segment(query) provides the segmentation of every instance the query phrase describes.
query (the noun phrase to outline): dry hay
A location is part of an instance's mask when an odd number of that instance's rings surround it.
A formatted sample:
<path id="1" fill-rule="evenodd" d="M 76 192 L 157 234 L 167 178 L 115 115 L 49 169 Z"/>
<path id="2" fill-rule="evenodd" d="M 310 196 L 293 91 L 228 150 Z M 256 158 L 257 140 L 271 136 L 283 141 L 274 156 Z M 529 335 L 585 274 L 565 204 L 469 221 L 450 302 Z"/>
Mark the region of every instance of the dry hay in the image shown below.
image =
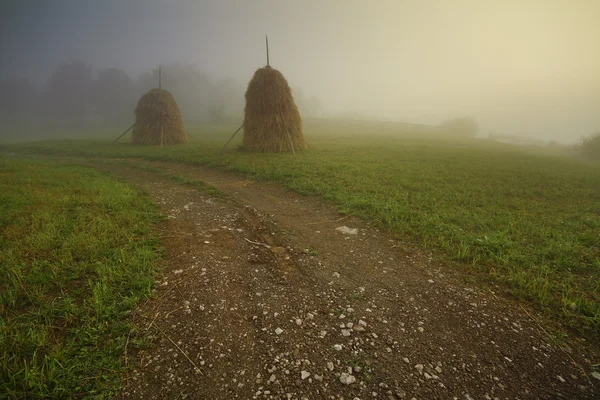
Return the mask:
<path id="1" fill-rule="evenodd" d="M 187 134 L 185 132 L 180 112 L 174 97 L 167 91 L 163 89 L 152 89 L 141 97 L 135 110 L 135 116 L 136 122 L 132 134 L 132 142 L 136 144 L 153 145 L 163 145 L 184 144 L 188 142 Z"/>
<path id="2" fill-rule="evenodd" d="M 295 151 L 308 148 L 302 133 L 302 121 L 297 107 L 295 103 L 288 83 L 282 74 L 269 66 L 257 70 L 249 83 L 245 96 L 246 101 L 244 123 L 243 149 L 262 152 L 283 152 L 292 151 L 291 142 Z"/>

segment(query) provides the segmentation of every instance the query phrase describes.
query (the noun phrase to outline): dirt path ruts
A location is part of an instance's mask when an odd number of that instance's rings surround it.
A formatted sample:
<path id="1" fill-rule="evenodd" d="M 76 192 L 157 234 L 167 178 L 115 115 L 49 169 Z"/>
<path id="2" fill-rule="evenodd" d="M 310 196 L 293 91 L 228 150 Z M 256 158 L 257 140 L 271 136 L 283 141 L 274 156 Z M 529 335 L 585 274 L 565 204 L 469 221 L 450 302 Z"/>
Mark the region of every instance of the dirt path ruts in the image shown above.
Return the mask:
<path id="1" fill-rule="evenodd" d="M 191 178 L 201 180 L 234 197 L 238 202 L 221 202 L 155 174 L 123 166 L 99 164 L 95 166 L 150 193 L 168 219 L 159 227 L 167 252 L 155 295 L 136 312 L 136 327 L 156 334 L 156 339 L 145 351 L 129 351 L 128 362 L 135 370 L 122 396 L 126 398 L 171 399 L 338 399 L 397 398 L 416 399 L 591 399 L 600 396 L 600 382 L 589 375 L 589 366 L 600 361 L 594 347 L 575 342 L 569 355 L 557 347 L 516 303 L 473 285 L 466 285 L 457 272 L 435 262 L 430 256 L 408 246 L 354 218 L 345 218 L 315 198 L 302 197 L 273 184 L 249 181 L 227 173 L 188 165 L 142 162 Z M 334 229 L 343 225 L 358 229 L 358 235 L 345 235 Z"/>

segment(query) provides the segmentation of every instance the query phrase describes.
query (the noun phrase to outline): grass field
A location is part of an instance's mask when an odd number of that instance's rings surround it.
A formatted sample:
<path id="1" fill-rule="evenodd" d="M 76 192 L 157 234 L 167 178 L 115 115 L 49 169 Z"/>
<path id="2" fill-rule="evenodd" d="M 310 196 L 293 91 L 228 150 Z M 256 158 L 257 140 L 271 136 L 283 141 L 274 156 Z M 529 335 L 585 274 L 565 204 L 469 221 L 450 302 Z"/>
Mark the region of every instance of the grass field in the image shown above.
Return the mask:
<path id="1" fill-rule="evenodd" d="M 130 313 L 139 301 L 149 295 L 154 281 L 154 265 L 158 256 L 158 243 L 150 231 L 157 220 L 157 211 L 150 199 L 124 184 L 115 181 L 89 168 L 0 155 L 0 398 L 67 398 L 105 396 L 117 394 L 122 384 L 124 368 L 122 356 L 131 326 Z M 129 346 L 137 345 L 133 339 Z"/>
<path id="2" fill-rule="evenodd" d="M 5 151 L 66 156 L 141 158 L 207 165 L 233 171 L 256 179 L 275 181 L 306 195 L 318 195 L 335 202 L 341 211 L 357 215 L 388 228 L 400 237 L 425 247 L 443 250 L 451 259 L 470 264 L 501 282 L 513 293 L 585 327 L 600 329 L 600 167 L 566 156 L 550 155 L 539 149 L 528 149 L 482 140 L 446 140 L 426 134 L 400 132 L 391 125 L 345 126 L 331 124 L 326 126 L 308 126 L 306 136 L 312 150 L 294 156 L 290 154 L 254 154 L 235 151 L 239 138 L 223 153 L 218 152 L 236 127 L 200 128 L 190 130 L 197 139 L 189 146 L 167 148 L 134 146 L 127 143 L 111 145 L 109 140 L 76 140 L 39 142 L 4 146 Z"/>

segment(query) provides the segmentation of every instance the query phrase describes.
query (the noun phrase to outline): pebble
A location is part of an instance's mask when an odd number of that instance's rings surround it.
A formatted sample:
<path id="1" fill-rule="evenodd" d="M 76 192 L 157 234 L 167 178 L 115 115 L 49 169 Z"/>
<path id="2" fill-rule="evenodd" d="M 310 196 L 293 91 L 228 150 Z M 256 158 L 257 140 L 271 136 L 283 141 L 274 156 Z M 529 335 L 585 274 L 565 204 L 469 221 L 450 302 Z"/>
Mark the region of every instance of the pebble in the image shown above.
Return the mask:
<path id="1" fill-rule="evenodd" d="M 327 369 L 331 371 L 335 370 L 334 369 L 334 365 L 333 362 L 327 362 Z"/>
<path id="2" fill-rule="evenodd" d="M 301 370 L 301 379 L 303 380 L 307 378 L 311 375 L 309 372 L 303 370 L 302 372 Z"/>
<path id="3" fill-rule="evenodd" d="M 419 364 L 415 365 L 415 368 L 420 372 L 418 373 L 422 373 L 424 368 L 423 364 Z"/>
<path id="4" fill-rule="evenodd" d="M 342 335 L 346 337 L 351 335 L 350 330 L 346 329 L 342 329 L 341 332 Z"/>
<path id="5" fill-rule="evenodd" d="M 275 332 L 277 335 L 281 335 L 279 334 L 283 333 L 283 329 L 282 329 L 278 327 L 279 328 L 276 328 Z"/>
<path id="6" fill-rule="evenodd" d="M 564 378 L 559 375 L 556 376 L 556 377 L 561 383 L 565 383 L 566 381 Z"/>
<path id="7" fill-rule="evenodd" d="M 354 376 L 344 372 L 340 376 L 340 381 L 342 384 L 349 385 L 356 382 L 356 378 Z"/>
<path id="8" fill-rule="evenodd" d="M 342 350 L 342 345 L 338 344 L 335 344 L 333 347 L 335 350 L 340 351 Z"/>
<path id="9" fill-rule="evenodd" d="M 302 320 L 298 318 L 298 319 L 295 320 L 296 325 L 301 326 L 302 324 Z"/>

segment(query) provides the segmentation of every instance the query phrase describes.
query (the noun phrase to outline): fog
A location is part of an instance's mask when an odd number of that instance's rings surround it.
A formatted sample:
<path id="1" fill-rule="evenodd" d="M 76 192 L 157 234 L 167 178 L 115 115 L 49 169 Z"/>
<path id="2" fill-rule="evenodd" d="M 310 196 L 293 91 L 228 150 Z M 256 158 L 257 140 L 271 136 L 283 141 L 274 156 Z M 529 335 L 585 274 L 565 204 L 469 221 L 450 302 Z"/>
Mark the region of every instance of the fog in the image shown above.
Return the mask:
<path id="1" fill-rule="evenodd" d="M 225 107 L 224 113 L 234 119 L 242 110 L 244 87 L 256 69 L 266 64 L 264 36 L 269 35 L 271 65 L 283 73 L 294 90 L 304 117 L 348 116 L 434 125 L 456 116 L 473 116 L 483 131 L 571 142 L 600 130 L 600 0 L 432 0 L 414 1 L 392 0 L 363 1 L 357 0 L 240 1 L 78 0 L 5 0 L 0 3 L 0 108 L 2 119 L 14 118 L 15 101 L 28 102 L 26 93 L 39 98 L 49 95 L 58 67 L 76 61 L 86 66 L 73 81 L 74 92 L 80 85 L 105 89 L 101 95 L 95 92 L 93 104 L 81 101 L 59 86 L 53 91 L 74 108 L 101 110 L 102 104 L 122 109 L 129 118 L 139 94 L 156 84 L 156 65 L 165 66 L 165 88 L 173 91 L 187 120 L 215 118 L 215 108 Z M 97 84 L 104 70 L 105 80 L 115 83 L 114 92 L 131 88 L 112 102 L 108 85 Z M 46 114 L 61 114 L 47 105 L 33 108 L 32 119 L 44 109 Z"/>

